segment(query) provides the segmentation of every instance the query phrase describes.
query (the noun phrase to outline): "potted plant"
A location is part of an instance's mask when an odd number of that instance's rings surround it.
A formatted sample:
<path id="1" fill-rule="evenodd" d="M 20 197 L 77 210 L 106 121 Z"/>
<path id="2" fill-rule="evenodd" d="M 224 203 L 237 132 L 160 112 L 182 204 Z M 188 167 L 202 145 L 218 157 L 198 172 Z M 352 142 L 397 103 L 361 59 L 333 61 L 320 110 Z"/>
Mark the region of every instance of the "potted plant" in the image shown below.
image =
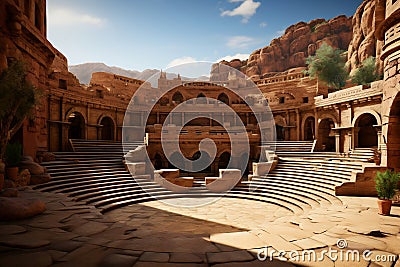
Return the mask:
<path id="1" fill-rule="evenodd" d="M 7 144 L 5 157 L 6 159 L 6 173 L 8 178 L 15 181 L 17 178 L 19 169 L 18 166 L 21 160 L 21 154 L 22 148 L 21 144 L 17 143 L 12 143 L 14 144 L 8 143 L 10 144 Z"/>
<path id="2" fill-rule="evenodd" d="M 376 190 L 378 195 L 378 200 L 379 214 L 384 215 L 390 215 L 390 211 L 392 203 L 392 199 L 395 195 L 396 190 L 398 186 L 398 184 L 400 177 L 400 173 L 394 172 L 396 171 L 387 170 L 384 172 L 377 172 L 375 179 L 376 186 Z"/>

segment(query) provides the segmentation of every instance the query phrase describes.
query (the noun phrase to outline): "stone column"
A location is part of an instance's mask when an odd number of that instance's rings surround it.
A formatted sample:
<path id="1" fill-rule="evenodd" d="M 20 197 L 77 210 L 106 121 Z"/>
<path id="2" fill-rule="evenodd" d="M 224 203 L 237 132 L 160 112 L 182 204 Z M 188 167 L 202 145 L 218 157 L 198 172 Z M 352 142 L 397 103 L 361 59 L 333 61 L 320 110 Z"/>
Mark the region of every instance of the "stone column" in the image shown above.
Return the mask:
<path id="1" fill-rule="evenodd" d="M 336 153 L 340 153 L 340 132 L 337 130 L 335 133 L 335 141 Z"/>
<path id="2" fill-rule="evenodd" d="M 354 127 L 353 130 L 352 146 L 353 149 L 355 149 L 359 142 L 358 138 L 358 134 L 360 130 L 360 128 L 358 127 Z"/>
<path id="3" fill-rule="evenodd" d="M 348 139 L 349 144 L 348 151 L 346 152 L 350 152 L 352 150 L 353 146 L 353 144 L 352 131 L 349 131 L 348 136 L 349 141 Z"/>

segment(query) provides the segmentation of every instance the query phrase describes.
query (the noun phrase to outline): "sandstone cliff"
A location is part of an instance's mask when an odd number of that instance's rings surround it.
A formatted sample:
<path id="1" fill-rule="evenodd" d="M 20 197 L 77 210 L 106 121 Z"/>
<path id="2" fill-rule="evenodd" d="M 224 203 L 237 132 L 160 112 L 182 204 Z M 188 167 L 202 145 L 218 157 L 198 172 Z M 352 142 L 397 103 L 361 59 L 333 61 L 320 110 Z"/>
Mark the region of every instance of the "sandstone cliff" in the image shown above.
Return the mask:
<path id="1" fill-rule="evenodd" d="M 332 46 L 346 51 L 352 38 L 352 19 L 345 16 L 339 16 L 330 20 L 320 19 L 313 20 L 308 23 L 300 22 L 287 28 L 284 35 L 271 41 L 270 45 L 253 52 L 247 61 L 240 62 L 239 60 L 234 60 L 230 62 L 221 62 L 224 64 L 229 65 L 244 72 L 250 77 L 255 79 L 260 78 L 266 78 L 274 75 L 278 72 L 282 72 L 292 68 L 301 67 L 306 66 L 305 59 L 310 55 L 314 55 L 319 46 L 324 42 Z M 226 77 L 217 77 L 221 79 Z"/>
<path id="2" fill-rule="evenodd" d="M 382 42 L 378 42 L 374 35 L 376 27 L 375 16 L 375 8 L 376 10 L 375 0 L 364 0 L 362 4 L 358 8 L 354 16 L 352 21 L 353 27 L 353 37 L 350 43 L 348 50 L 348 62 L 349 70 L 351 71 L 355 70 L 362 61 L 371 56 L 378 57 L 382 49 Z M 378 65 L 379 72 L 382 72 L 382 66 Z M 378 59 L 378 64 L 381 62 Z"/>

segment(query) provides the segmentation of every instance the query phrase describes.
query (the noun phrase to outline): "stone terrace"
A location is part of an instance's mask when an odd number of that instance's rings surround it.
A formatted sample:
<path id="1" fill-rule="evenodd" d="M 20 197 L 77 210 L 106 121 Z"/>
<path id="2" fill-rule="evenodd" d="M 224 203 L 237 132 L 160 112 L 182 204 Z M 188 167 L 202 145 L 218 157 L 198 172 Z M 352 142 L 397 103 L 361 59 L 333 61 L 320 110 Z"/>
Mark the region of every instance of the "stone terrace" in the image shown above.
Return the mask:
<path id="1" fill-rule="evenodd" d="M 376 198 L 339 198 L 344 202 L 334 204 L 329 207 L 316 208 L 299 215 L 277 206 L 248 200 L 224 198 L 210 205 L 194 208 L 176 208 L 156 201 L 133 205 L 111 211 L 104 216 L 94 207 L 71 199 L 62 194 L 44 193 L 27 188 L 20 194 L 28 198 L 39 198 L 45 201 L 48 209 L 44 214 L 28 220 L 4 222 L 0 223 L 0 266 L 189 266 L 363 266 L 400 266 L 400 262 L 394 263 L 400 253 L 400 207 L 393 207 L 392 216 L 386 217 L 377 215 Z M 372 251 L 371 259 L 378 255 L 396 255 L 390 262 L 335 262 L 325 256 L 322 262 L 281 262 L 277 260 L 262 262 L 256 259 L 258 248 L 268 247 L 272 249 L 289 251 L 311 249 L 317 252 L 327 248 L 338 249 L 335 245 L 338 239 L 346 239 L 349 248 L 361 251 L 368 249 Z"/>

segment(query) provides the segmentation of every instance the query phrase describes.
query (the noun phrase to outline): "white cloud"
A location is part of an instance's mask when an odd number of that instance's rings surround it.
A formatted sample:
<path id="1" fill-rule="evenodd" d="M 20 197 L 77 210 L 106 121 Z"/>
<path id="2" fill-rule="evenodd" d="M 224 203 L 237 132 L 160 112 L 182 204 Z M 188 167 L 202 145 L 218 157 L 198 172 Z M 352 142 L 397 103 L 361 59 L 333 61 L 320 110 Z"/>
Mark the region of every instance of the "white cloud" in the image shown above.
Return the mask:
<path id="1" fill-rule="evenodd" d="M 247 36 L 234 36 L 229 38 L 226 45 L 231 48 L 236 49 L 246 49 L 253 45 L 260 43 L 260 40 Z"/>
<path id="2" fill-rule="evenodd" d="M 167 68 L 168 68 L 184 64 L 198 62 L 195 58 L 187 56 L 185 57 L 177 58 L 171 61 L 167 66 Z"/>
<path id="3" fill-rule="evenodd" d="M 48 15 L 49 20 L 52 25 L 58 25 L 62 26 L 69 25 L 81 25 L 83 24 L 95 26 L 101 26 L 105 24 L 107 20 L 90 14 L 80 13 L 74 10 L 66 8 L 55 8 L 57 9 L 49 10 Z"/>
<path id="4" fill-rule="evenodd" d="M 261 2 L 255 2 L 252 0 L 229 0 L 229 2 L 233 3 L 242 2 L 239 6 L 232 10 L 226 10 L 221 12 L 221 16 L 242 16 L 242 23 L 247 23 L 251 17 L 255 14 L 257 9 L 261 4 Z"/>
<path id="5" fill-rule="evenodd" d="M 232 56 L 230 55 L 224 57 L 217 60 L 216 62 L 221 62 L 219 61 L 225 60 L 229 62 L 230 61 L 235 59 L 246 60 L 249 58 L 250 54 L 245 54 L 239 53 Z"/>
<path id="6" fill-rule="evenodd" d="M 258 25 L 262 28 L 268 27 L 267 26 L 268 24 L 266 22 L 262 22 Z"/>

